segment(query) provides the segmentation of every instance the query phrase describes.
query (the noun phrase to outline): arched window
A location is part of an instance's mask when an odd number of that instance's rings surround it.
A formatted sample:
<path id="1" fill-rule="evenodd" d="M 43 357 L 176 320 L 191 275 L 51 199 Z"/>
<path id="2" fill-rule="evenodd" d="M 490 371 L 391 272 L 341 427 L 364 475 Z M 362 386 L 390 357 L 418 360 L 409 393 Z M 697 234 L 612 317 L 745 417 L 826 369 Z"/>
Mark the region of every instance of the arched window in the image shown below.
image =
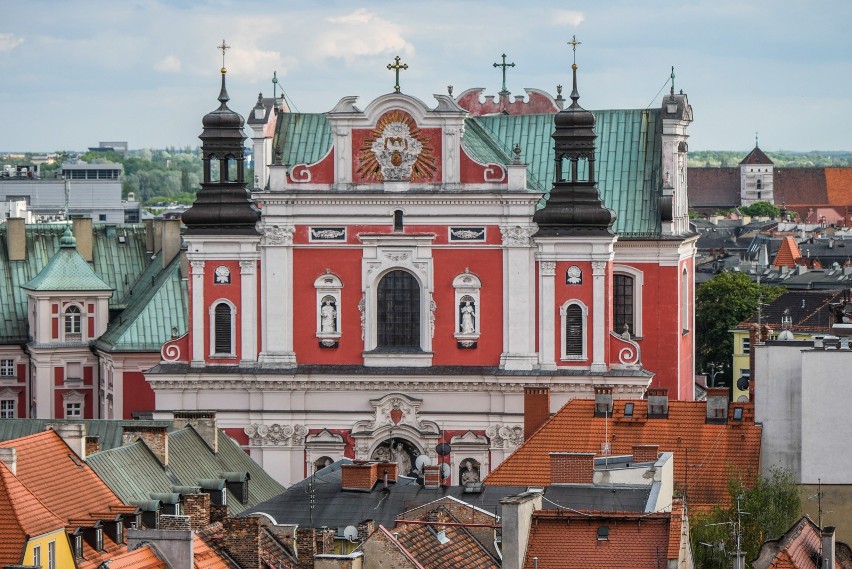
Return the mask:
<path id="1" fill-rule="evenodd" d="M 420 287 L 415 277 L 406 271 L 400 270 L 392 270 L 382 277 L 377 290 L 377 348 L 387 348 L 420 349 L 421 306 L 420 293 Z"/>
<path id="2" fill-rule="evenodd" d="M 82 314 L 80 308 L 75 305 L 70 305 L 65 312 L 65 328 L 66 340 L 69 339 L 68 336 L 79 336 L 82 332 Z"/>
<path id="3" fill-rule="evenodd" d="M 621 334 L 626 330 L 631 334 L 635 334 L 634 315 L 634 304 L 635 294 L 633 277 L 625 274 L 614 274 L 613 285 L 613 329 L 616 333 Z"/>
<path id="4" fill-rule="evenodd" d="M 561 360 L 587 360 L 587 325 L 588 311 L 587 307 L 577 300 L 571 300 L 562 305 L 560 312 L 562 325 L 561 344 Z"/>
<path id="5" fill-rule="evenodd" d="M 233 316 L 231 306 L 223 301 L 215 305 L 213 317 L 213 353 L 216 355 L 229 355 L 233 354 Z"/>

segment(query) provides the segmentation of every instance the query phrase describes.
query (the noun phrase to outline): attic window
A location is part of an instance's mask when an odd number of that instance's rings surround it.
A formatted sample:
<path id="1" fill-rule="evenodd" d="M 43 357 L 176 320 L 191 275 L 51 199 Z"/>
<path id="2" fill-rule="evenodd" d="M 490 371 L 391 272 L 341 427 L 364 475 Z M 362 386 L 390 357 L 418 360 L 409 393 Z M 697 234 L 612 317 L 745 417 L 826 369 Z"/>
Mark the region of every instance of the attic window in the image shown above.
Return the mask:
<path id="1" fill-rule="evenodd" d="M 624 415 L 626 417 L 633 417 L 634 409 L 634 403 L 630 402 L 629 402 L 625 404 Z"/>
<path id="2" fill-rule="evenodd" d="M 597 533 L 597 537 L 598 541 L 609 541 L 609 526 L 599 526 Z"/>
<path id="3" fill-rule="evenodd" d="M 744 411 L 742 407 L 735 407 L 733 411 L 733 420 L 736 421 L 742 421 L 743 419 L 743 413 Z"/>
<path id="4" fill-rule="evenodd" d="M 119 235 L 117 238 L 118 243 L 121 244 L 125 244 L 126 242 L 126 236 L 124 235 Z"/>
<path id="5" fill-rule="evenodd" d="M 83 539 L 82 535 L 74 535 L 74 553 L 75 557 L 79 559 L 83 557 Z"/>

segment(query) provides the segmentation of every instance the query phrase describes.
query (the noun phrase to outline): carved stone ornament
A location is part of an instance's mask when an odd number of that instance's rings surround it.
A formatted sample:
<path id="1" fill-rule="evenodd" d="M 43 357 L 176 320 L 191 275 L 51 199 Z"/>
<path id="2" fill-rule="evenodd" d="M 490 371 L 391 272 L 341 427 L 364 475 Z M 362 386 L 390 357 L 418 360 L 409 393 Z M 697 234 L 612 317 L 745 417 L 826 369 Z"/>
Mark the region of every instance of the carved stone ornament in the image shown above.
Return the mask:
<path id="1" fill-rule="evenodd" d="M 215 276 L 214 280 L 215 284 L 230 284 L 231 280 L 231 273 L 229 268 L 223 265 L 221 265 L 216 268 L 214 272 Z"/>
<path id="2" fill-rule="evenodd" d="M 592 272 L 593 276 L 604 276 L 607 265 L 607 261 L 592 261 L 591 266 L 592 264 Z"/>
<path id="3" fill-rule="evenodd" d="M 365 312 L 366 306 L 366 295 L 362 293 L 362 296 L 358 304 L 358 308 L 360 315 L 361 337 L 362 342 L 365 338 L 366 316 Z"/>
<path id="4" fill-rule="evenodd" d="M 429 306 L 430 310 L 430 329 L 431 337 L 434 338 L 435 332 L 435 323 L 436 317 L 437 305 L 432 294 L 430 292 L 430 302 Z"/>
<path id="5" fill-rule="evenodd" d="M 501 227 L 500 229 L 502 237 L 502 244 L 512 246 L 528 246 L 530 243 L 530 238 L 535 231 L 535 227 L 509 226 L 507 227 Z"/>
<path id="6" fill-rule="evenodd" d="M 509 449 L 517 447 L 523 442 L 524 438 L 523 427 L 515 425 L 506 425 L 496 424 L 488 427 L 485 432 L 491 441 L 491 448 L 500 449 Z"/>
<path id="7" fill-rule="evenodd" d="M 540 261 L 540 269 L 541 275 L 546 276 L 555 276 L 556 262 L 552 261 Z"/>
<path id="8" fill-rule="evenodd" d="M 263 230 L 262 245 L 291 245 L 293 242 L 294 227 L 288 226 L 266 225 Z"/>
<path id="9" fill-rule="evenodd" d="M 241 274 L 253 274 L 254 270 L 256 266 L 256 262 L 251 260 L 240 260 L 239 263 Z"/>
<path id="10" fill-rule="evenodd" d="M 378 429 L 390 428 L 401 434 L 404 427 L 422 434 L 436 434 L 440 431 L 436 422 L 419 419 L 418 411 L 423 400 L 413 398 L 397 393 L 393 393 L 370 401 L 375 413 L 374 417 L 370 420 L 357 421 L 351 431 L 354 436 L 360 433 L 372 433 Z"/>
<path id="11" fill-rule="evenodd" d="M 270 425 L 253 423 L 244 428 L 244 432 L 249 438 L 250 444 L 254 446 L 285 446 L 300 447 L 304 445 L 305 439 L 308 433 L 307 427 L 301 424 L 291 425 L 284 425 L 276 423 Z"/>
<path id="12" fill-rule="evenodd" d="M 578 285 L 582 284 L 582 269 L 575 265 L 571 265 L 566 271 L 566 284 L 571 285 Z"/>
<path id="13" fill-rule="evenodd" d="M 204 275 L 205 260 L 191 260 L 190 265 L 192 270 L 192 274 L 197 275 Z"/>

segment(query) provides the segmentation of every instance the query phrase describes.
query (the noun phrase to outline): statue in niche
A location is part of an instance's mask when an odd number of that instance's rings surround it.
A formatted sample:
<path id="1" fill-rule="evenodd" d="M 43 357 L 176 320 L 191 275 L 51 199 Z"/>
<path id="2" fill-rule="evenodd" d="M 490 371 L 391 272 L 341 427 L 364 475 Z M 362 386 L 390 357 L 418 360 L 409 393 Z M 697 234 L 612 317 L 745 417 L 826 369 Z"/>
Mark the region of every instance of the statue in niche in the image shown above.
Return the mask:
<path id="1" fill-rule="evenodd" d="M 465 459 L 460 466 L 460 474 L 459 478 L 462 486 L 470 484 L 480 483 L 480 467 L 478 462 L 472 459 Z"/>
<path id="2" fill-rule="evenodd" d="M 320 310 L 321 330 L 322 333 L 333 333 L 337 331 L 337 326 L 336 319 L 337 313 L 334 299 L 331 297 L 325 297 L 322 302 L 322 305 Z"/>
<path id="3" fill-rule="evenodd" d="M 475 327 L 476 309 L 473 300 L 466 296 L 462 301 L 460 308 L 460 332 L 464 334 L 471 334 L 475 333 Z"/>
<path id="4" fill-rule="evenodd" d="M 412 468 L 411 458 L 410 457 L 402 442 L 398 442 L 391 448 L 392 460 L 398 464 L 398 473 L 401 475 L 408 475 Z"/>

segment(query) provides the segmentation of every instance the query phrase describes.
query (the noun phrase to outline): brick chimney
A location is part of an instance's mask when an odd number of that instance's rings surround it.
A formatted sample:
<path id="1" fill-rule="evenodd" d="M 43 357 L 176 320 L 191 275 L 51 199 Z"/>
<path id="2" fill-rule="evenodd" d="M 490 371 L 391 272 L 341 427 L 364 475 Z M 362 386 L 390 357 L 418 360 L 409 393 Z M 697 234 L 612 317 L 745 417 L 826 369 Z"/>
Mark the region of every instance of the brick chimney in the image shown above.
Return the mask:
<path id="1" fill-rule="evenodd" d="M 550 452 L 551 484 L 592 484 L 594 475 L 594 463 L 595 453 L 554 452 Z"/>
<path id="2" fill-rule="evenodd" d="M 301 528 L 296 530 L 297 567 L 300 569 L 314 569 L 314 555 L 330 554 L 334 552 L 334 529 L 325 529 Z"/>
<path id="3" fill-rule="evenodd" d="M 100 451 L 100 436 L 86 436 L 85 443 L 86 455 L 90 456 Z"/>
<path id="4" fill-rule="evenodd" d="M 183 495 L 182 506 L 183 514 L 189 518 L 191 530 L 197 531 L 206 527 L 211 523 L 210 494 L 206 493 L 198 493 L 196 494 L 187 494 Z"/>
<path id="5" fill-rule="evenodd" d="M 706 394 L 706 423 L 726 423 L 728 418 L 729 390 L 724 388 L 708 388 Z"/>
<path id="6" fill-rule="evenodd" d="M 173 413 L 174 418 L 173 423 L 175 429 L 180 429 L 191 425 L 201 437 L 210 447 L 214 453 L 218 453 L 218 430 L 216 418 L 216 413 L 213 411 L 182 411 Z"/>
<path id="7" fill-rule="evenodd" d="M 228 554 L 232 557 L 239 567 L 246 569 L 261 569 L 261 519 L 255 516 L 246 517 L 233 518 L 229 517 L 223 520 L 223 545 Z"/>
<path id="8" fill-rule="evenodd" d="M 542 508 L 542 494 L 538 492 L 527 492 L 514 496 L 510 496 L 500 499 L 502 519 L 502 569 L 523 569 L 525 556 L 528 544 L 533 512 Z"/>
<path id="9" fill-rule="evenodd" d="M 170 219 L 162 221 L 161 229 L 162 233 L 161 244 L 162 252 L 161 257 L 162 267 L 166 267 L 180 252 L 181 248 L 182 240 L 180 232 L 181 219 Z"/>
<path id="10" fill-rule="evenodd" d="M 25 220 L 22 218 L 8 218 L 6 221 L 6 229 L 7 253 L 9 261 L 21 261 L 26 260 L 26 237 Z"/>
<path id="11" fill-rule="evenodd" d="M 526 438 L 530 437 L 536 431 L 550 418 L 550 394 L 549 387 L 543 386 L 527 386 L 524 391 L 524 434 Z"/>
<path id="12" fill-rule="evenodd" d="M 613 407 L 613 388 L 610 386 L 594 386 L 595 400 L 594 417 L 612 417 Z"/>
<path id="13" fill-rule="evenodd" d="M 357 461 L 350 464 L 345 464 L 341 465 L 341 490 L 370 491 L 378 479 L 378 463 Z"/>
<path id="14" fill-rule="evenodd" d="M 169 453 L 167 427 L 163 426 L 126 424 L 123 426 L 122 441 L 122 446 L 126 446 L 132 444 L 138 440 L 142 440 L 148 447 L 160 462 L 164 466 L 168 466 Z"/>
<path id="15" fill-rule="evenodd" d="M 441 484 L 441 465 L 431 465 L 427 466 L 424 466 L 423 470 L 424 488 L 438 488 Z"/>
<path id="16" fill-rule="evenodd" d="M 3 462 L 14 475 L 18 474 L 16 471 L 17 459 L 17 453 L 15 448 L 4 448 L 0 447 L 0 462 Z"/>
<path id="17" fill-rule="evenodd" d="M 836 544 L 835 527 L 827 526 L 823 528 L 821 533 L 822 551 L 822 562 L 821 569 L 833 569 L 835 566 L 835 548 Z"/>
<path id="18" fill-rule="evenodd" d="M 648 388 L 646 392 L 647 393 L 648 409 L 647 413 L 649 418 L 667 418 L 668 416 L 669 403 L 668 394 L 668 388 L 658 388 Z"/>
<path id="19" fill-rule="evenodd" d="M 86 261 L 91 262 L 93 259 L 93 223 L 91 218 L 77 217 L 72 218 L 72 229 L 76 242 L 76 247 L 78 252 Z"/>
<path id="20" fill-rule="evenodd" d="M 659 446 L 650 444 L 637 444 L 632 446 L 633 462 L 656 462 L 659 457 Z"/>
<path id="21" fill-rule="evenodd" d="M 85 460 L 86 456 L 86 426 L 82 423 L 56 423 L 48 425 L 49 428 L 55 431 L 78 456 L 81 460 Z"/>

